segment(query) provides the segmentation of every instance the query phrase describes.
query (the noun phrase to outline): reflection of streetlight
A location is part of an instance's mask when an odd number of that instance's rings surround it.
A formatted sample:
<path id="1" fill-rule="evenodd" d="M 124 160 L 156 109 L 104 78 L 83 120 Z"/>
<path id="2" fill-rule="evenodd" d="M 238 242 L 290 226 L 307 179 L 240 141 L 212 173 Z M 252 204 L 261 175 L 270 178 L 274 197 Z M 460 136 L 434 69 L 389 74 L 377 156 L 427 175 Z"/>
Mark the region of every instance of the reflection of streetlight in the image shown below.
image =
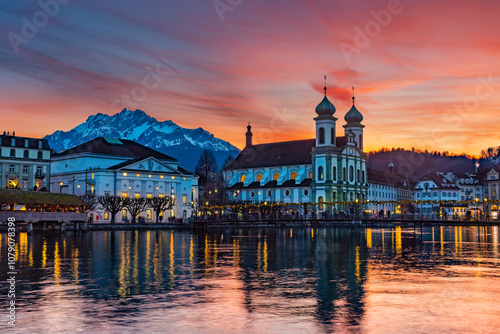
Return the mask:
<path id="1" fill-rule="evenodd" d="M 478 222 L 479 220 L 479 215 L 477 211 L 479 210 L 478 204 L 478 200 L 480 199 L 476 198 L 475 197 L 476 207 L 476 212 Z"/>

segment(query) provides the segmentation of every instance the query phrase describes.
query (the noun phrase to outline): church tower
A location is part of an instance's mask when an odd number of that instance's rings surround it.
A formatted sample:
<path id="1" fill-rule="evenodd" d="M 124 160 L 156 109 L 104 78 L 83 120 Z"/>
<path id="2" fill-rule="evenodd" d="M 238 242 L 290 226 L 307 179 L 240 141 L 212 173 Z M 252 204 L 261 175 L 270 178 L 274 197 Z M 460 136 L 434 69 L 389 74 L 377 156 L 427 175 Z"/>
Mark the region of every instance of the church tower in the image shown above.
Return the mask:
<path id="1" fill-rule="evenodd" d="M 350 110 L 346 114 L 344 118 L 347 124 L 343 125 L 345 130 L 345 134 L 346 138 L 352 132 L 354 135 L 354 141 L 357 147 L 363 152 L 363 129 L 365 126 L 361 124 L 363 117 L 361 113 L 356 109 L 355 104 L 355 99 L 354 94 L 352 98 L 353 104 Z M 354 86 L 352 91 L 354 92 Z"/>

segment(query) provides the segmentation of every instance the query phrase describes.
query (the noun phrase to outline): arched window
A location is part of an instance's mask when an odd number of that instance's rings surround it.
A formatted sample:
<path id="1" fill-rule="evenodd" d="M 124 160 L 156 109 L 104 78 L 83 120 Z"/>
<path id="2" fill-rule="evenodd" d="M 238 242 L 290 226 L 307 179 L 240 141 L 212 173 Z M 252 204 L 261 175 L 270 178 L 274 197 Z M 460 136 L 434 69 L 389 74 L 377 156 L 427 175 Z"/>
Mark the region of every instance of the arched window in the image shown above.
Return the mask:
<path id="1" fill-rule="evenodd" d="M 347 168 L 343 167 L 342 172 L 342 181 L 346 181 L 346 169 Z"/>
<path id="2" fill-rule="evenodd" d="M 277 181 L 280 177 L 280 174 L 278 173 L 274 173 L 273 176 L 273 180 Z"/>
<path id="3" fill-rule="evenodd" d="M 312 171 L 310 171 L 308 175 L 308 178 L 311 179 L 312 179 Z"/>
<path id="4" fill-rule="evenodd" d="M 256 179 L 257 182 L 260 182 L 262 180 L 263 176 L 262 174 L 257 174 Z"/>
<path id="5" fill-rule="evenodd" d="M 320 127 L 322 128 L 319 128 L 319 134 L 318 132 L 319 138 L 319 144 L 324 144 L 325 142 L 325 132 L 324 128 Z"/>
<path id="6" fill-rule="evenodd" d="M 271 197 L 272 193 L 271 190 L 268 190 L 267 193 L 267 197 Z"/>
<path id="7" fill-rule="evenodd" d="M 359 147 L 362 151 L 363 149 L 363 136 L 361 133 L 359 136 Z"/>
<path id="8" fill-rule="evenodd" d="M 353 166 L 350 166 L 349 169 L 349 180 L 351 183 L 354 179 L 354 171 Z"/>
<path id="9" fill-rule="evenodd" d="M 290 190 L 286 189 L 285 192 L 285 196 L 288 197 L 290 196 Z"/>
<path id="10" fill-rule="evenodd" d="M 333 145 L 335 141 L 335 129 L 333 128 L 331 128 L 331 144 Z"/>
<path id="11" fill-rule="evenodd" d="M 290 177 L 293 181 L 294 180 L 297 178 L 298 174 L 298 173 L 294 171 L 294 172 L 291 173 Z"/>
<path id="12" fill-rule="evenodd" d="M 324 206 L 323 205 L 323 197 L 320 196 L 318 199 L 319 207 L 318 206 L 319 210 L 323 210 Z"/>
<path id="13" fill-rule="evenodd" d="M 29 158 L 29 151 L 28 150 L 24 150 L 24 158 Z"/>
<path id="14" fill-rule="evenodd" d="M 336 180 L 337 170 L 336 166 L 333 166 L 332 175 L 332 180 L 334 181 Z"/>
<path id="15" fill-rule="evenodd" d="M 250 198 L 254 198 L 255 197 L 255 193 L 256 192 L 252 191 L 250 193 Z"/>
<path id="16" fill-rule="evenodd" d="M 38 158 L 39 160 L 43 159 L 43 155 L 42 151 L 38 151 Z"/>
<path id="17" fill-rule="evenodd" d="M 242 182 L 243 183 L 246 179 L 246 175 L 242 175 L 240 178 L 240 182 Z"/>
<path id="18" fill-rule="evenodd" d="M 323 180 L 324 178 L 324 170 L 322 166 L 319 166 L 318 169 L 318 174 L 317 176 L 318 180 Z"/>
<path id="19" fill-rule="evenodd" d="M 309 190 L 308 189 L 304 189 L 303 193 L 305 195 L 303 196 L 308 196 L 309 194 Z"/>
<path id="20" fill-rule="evenodd" d="M 360 182 L 361 177 L 360 176 L 360 171 L 361 170 L 357 169 L 356 182 Z"/>
<path id="21" fill-rule="evenodd" d="M 15 149 L 11 149 L 10 151 L 10 155 L 11 157 L 15 157 Z"/>
<path id="22" fill-rule="evenodd" d="M 332 198 L 335 202 L 336 198 L 336 194 L 335 190 L 332 194 Z"/>
<path id="23" fill-rule="evenodd" d="M 365 175 L 364 171 L 361 172 L 362 180 L 363 185 L 365 182 Z"/>

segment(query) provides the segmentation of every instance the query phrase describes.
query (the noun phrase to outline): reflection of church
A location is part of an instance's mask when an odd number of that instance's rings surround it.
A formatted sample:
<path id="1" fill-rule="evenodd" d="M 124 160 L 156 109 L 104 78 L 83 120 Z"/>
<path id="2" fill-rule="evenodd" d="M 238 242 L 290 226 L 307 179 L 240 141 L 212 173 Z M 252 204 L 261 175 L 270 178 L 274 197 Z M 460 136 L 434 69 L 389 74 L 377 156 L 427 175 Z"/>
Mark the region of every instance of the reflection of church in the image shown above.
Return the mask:
<path id="1" fill-rule="evenodd" d="M 363 116 L 356 108 L 353 101 L 352 108 L 344 115 L 344 136 L 337 136 L 337 120 L 334 116 L 336 109 L 326 96 L 327 89 L 325 86 L 325 96 L 316 109 L 317 115 L 314 119 L 316 127 L 316 138 L 303 140 L 253 145 L 250 124 L 246 136 L 246 147 L 224 171 L 224 175 L 230 199 L 254 202 L 276 202 L 287 203 L 353 201 L 357 199 L 363 201 L 367 199 L 368 182 L 367 177 L 366 155 L 363 151 Z"/>

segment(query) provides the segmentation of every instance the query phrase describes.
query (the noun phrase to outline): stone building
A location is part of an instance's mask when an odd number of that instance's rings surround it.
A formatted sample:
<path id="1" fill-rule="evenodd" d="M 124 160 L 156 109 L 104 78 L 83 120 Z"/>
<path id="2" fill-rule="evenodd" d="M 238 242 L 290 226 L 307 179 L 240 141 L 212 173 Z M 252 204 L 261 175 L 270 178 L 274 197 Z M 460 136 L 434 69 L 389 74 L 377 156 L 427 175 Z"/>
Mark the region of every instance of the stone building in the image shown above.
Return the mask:
<path id="1" fill-rule="evenodd" d="M 15 136 L 15 132 L 11 135 L 4 132 L 0 137 L 0 165 L 1 171 L 0 188 L 18 188 L 24 190 L 48 190 L 50 182 L 50 177 L 51 151 L 47 140 L 34 138 Z"/>

